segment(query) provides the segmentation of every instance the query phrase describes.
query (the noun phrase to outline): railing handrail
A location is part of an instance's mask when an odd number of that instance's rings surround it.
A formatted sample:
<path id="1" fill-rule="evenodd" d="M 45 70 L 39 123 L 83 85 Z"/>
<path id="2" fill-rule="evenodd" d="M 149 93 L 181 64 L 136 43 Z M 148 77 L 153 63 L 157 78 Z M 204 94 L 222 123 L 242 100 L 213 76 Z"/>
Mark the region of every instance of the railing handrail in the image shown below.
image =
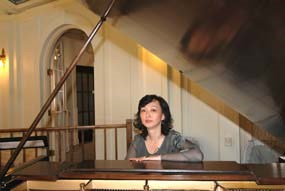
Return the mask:
<path id="1" fill-rule="evenodd" d="M 23 154 L 17 162 L 17 164 L 24 163 L 32 156 L 38 157 L 40 153 L 44 152 L 51 160 L 56 161 L 64 161 L 66 157 L 71 156 L 66 154 L 75 151 L 71 148 L 77 148 L 77 150 L 80 146 L 83 152 L 85 146 L 89 147 L 93 144 L 94 154 L 94 160 L 96 156 L 96 142 L 95 140 L 99 141 L 104 142 L 104 147 L 103 151 L 104 155 L 104 159 L 106 159 L 108 150 L 107 145 L 110 140 L 107 142 L 107 136 L 109 129 L 111 134 L 108 134 L 114 137 L 112 144 L 114 144 L 115 158 L 117 160 L 119 155 L 118 152 L 119 146 L 123 145 L 118 143 L 119 137 L 123 138 L 124 137 L 127 149 L 131 143 L 133 131 L 132 124 L 132 119 L 127 119 L 125 123 L 119 124 L 106 124 L 83 126 L 68 126 L 59 128 L 53 127 L 44 127 L 38 128 L 34 130 L 31 136 L 35 137 L 39 137 L 46 136 L 49 145 L 46 151 L 41 150 L 37 148 L 27 149 L 27 151 L 25 147 Z M 0 129 L 0 138 L 2 142 L 6 140 L 10 141 L 16 139 L 18 140 L 27 133 L 25 128 L 19 128 L 15 129 Z M 3 153 L 10 149 L 12 155 L 12 151 L 16 148 L 9 148 L 7 149 L 3 149 Z M 103 133 L 104 137 L 97 137 L 98 133 Z M 85 131 L 88 131 L 88 138 L 84 136 L 87 135 Z M 90 140 L 90 135 L 92 136 L 92 140 Z M 0 157 L 1 164 L 3 162 Z M 27 158 L 27 152 L 29 156 Z M 0 152 L 1 157 L 2 152 Z M 55 139 L 53 138 L 58 137 Z"/>
<path id="2" fill-rule="evenodd" d="M 123 123 L 125 124 L 108 124 L 98 125 L 80 126 L 76 126 L 56 127 L 39 127 L 33 131 L 41 132 L 42 131 L 56 131 L 69 130 L 86 129 L 96 129 L 119 128 L 125 128 L 127 127 L 127 123 Z M 27 129 L 25 128 L 12 128 L 8 129 L 0 129 L 0 133 L 11 133 L 22 132 L 26 132 Z"/>

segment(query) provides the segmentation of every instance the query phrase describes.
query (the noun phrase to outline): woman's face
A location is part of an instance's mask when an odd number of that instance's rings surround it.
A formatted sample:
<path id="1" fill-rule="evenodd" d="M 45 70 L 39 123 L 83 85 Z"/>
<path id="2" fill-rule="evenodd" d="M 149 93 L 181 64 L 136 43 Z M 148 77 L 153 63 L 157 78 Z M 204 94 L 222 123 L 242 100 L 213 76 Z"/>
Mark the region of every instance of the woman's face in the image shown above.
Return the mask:
<path id="1" fill-rule="evenodd" d="M 162 109 L 158 101 L 156 100 L 155 100 L 142 107 L 141 106 L 140 113 L 140 117 L 143 125 L 148 129 L 157 128 L 157 127 L 161 128 L 161 121 L 165 119 L 163 112 L 162 114 Z"/>

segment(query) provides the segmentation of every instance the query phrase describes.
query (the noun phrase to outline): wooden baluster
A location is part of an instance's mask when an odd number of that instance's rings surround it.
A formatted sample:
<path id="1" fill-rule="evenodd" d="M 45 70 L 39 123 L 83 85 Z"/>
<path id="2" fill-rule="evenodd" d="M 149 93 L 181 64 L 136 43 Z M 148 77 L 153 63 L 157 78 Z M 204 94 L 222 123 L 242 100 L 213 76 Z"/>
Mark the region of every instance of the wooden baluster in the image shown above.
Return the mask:
<path id="1" fill-rule="evenodd" d="M 126 137 L 127 147 L 128 149 L 132 141 L 132 120 L 131 119 L 127 119 L 126 122 Z"/>
<path id="2" fill-rule="evenodd" d="M 13 133 L 11 132 L 9 136 L 9 137 L 13 137 Z M 13 154 L 13 150 L 10 150 L 10 156 Z"/>
<path id="3" fill-rule="evenodd" d="M 59 131 L 58 134 L 58 140 L 57 138 L 58 142 L 58 161 L 61 162 L 62 161 L 61 152 L 62 148 L 61 143 L 61 131 Z"/>
<path id="4" fill-rule="evenodd" d="M 106 160 L 107 156 L 107 146 L 106 133 L 106 128 L 104 128 L 104 160 Z"/>
<path id="5" fill-rule="evenodd" d="M 118 134 L 116 126 L 115 128 L 115 160 L 119 159 L 118 158 Z"/>
<path id="6" fill-rule="evenodd" d="M 49 157 L 49 161 L 52 154 L 51 151 L 50 137 L 50 132 L 48 131 L 46 132 L 47 134 L 46 133 L 47 139 L 49 143 L 48 146 L 49 144 L 47 151 L 47 153 L 46 153 Z"/>
<path id="7" fill-rule="evenodd" d="M 74 132 L 70 129 L 68 129 L 68 142 L 69 146 L 68 144 L 68 149 L 67 153 L 70 152 L 73 146 L 73 133 L 71 132 Z"/>
<path id="8" fill-rule="evenodd" d="M 2 166 L 2 151 L 0 149 L 0 166 Z"/>
<path id="9" fill-rule="evenodd" d="M 93 131 L 94 136 L 93 134 L 94 138 L 93 140 L 94 150 L 94 160 L 96 160 L 96 129 L 94 126 Z"/>
<path id="10" fill-rule="evenodd" d="M 35 153 L 35 158 L 39 157 L 38 156 L 38 148 L 35 148 L 35 152 L 34 155 Z M 38 136 L 37 131 L 35 131 L 35 136 Z"/>
<path id="11" fill-rule="evenodd" d="M 26 162 L 26 150 L 27 149 L 23 148 L 23 163 Z M 25 133 L 23 131 L 22 135 L 24 138 Z"/>
<path id="12" fill-rule="evenodd" d="M 85 151 L 84 146 L 85 142 L 84 137 L 84 128 L 81 132 L 81 143 L 82 153 L 83 161 L 85 158 Z"/>

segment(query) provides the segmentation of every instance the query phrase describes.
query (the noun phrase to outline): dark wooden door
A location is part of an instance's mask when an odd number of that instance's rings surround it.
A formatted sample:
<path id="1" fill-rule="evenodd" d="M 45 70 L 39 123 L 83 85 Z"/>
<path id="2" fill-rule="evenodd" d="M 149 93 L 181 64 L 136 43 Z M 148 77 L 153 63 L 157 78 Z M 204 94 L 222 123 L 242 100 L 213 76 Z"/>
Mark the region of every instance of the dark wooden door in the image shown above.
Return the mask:
<path id="1" fill-rule="evenodd" d="M 94 69 L 93 67 L 83 66 L 77 66 L 76 69 L 76 79 L 77 97 L 78 119 L 78 125 L 80 126 L 95 125 L 95 121 L 94 92 Z M 83 132 L 84 134 L 84 142 L 88 142 L 92 141 L 92 131 L 87 130 Z M 79 141 L 82 142 L 82 132 L 79 132 Z"/>

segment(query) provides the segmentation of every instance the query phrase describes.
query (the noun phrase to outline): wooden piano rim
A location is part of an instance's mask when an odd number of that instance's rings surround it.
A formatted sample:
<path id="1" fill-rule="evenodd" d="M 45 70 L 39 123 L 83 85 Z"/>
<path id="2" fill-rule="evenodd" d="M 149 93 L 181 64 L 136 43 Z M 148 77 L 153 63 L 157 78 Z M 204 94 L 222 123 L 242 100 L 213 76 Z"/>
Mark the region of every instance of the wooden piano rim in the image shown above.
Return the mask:
<path id="1" fill-rule="evenodd" d="M 156 173 L 124 173 L 120 172 L 116 173 L 105 172 L 105 173 L 101 172 L 89 173 L 81 173 L 75 172 L 77 173 L 69 172 L 62 172 L 64 173 L 60 173 L 59 177 L 62 179 L 92 179 L 97 180 L 95 179 L 122 180 L 127 180 L 125 179 L 132 180 L 188 180 L 201 181 L 210 180 L 208 181 L 217 180 L 229 181 L 227 180 L 235 181 L 233 180 L 240 181 L 247 180 L 256 181 L 255 177 L 251 175 L 226 174 L 209 174 L 211 173 L 203 174 L 178 174 Z"/>
<path id="2" fill-rule="evenodd" d="M 192 174 L 189 168 L 187 173 L 177 173 L 179 172 L 171 173 L 167 172 L 166 168 L 164 172 L 136 172 L 129 169 L 129 171 L 123 170 L 118 172 L 118 169 L 123 169 L 121 166 L 117 169 L 110 165 L 107 170 L 98 172 L 101 168 L 101 167 L 97 169 L 87 169 L 81 171 L 82 168 L 76 168 L 76 166 L 63 165 L 56 162 L 51 162 L 43 161 L 35 164 L 14 174 L 18 179 L 25 180 L 47 180 L 74 179 L 91 179 L 122 180 L 126 179 L 133 180 L 187 180 L 204 181 L 208 180 L 223 181 L 254 181 L 258 184 L 269 184 L 267 185 L 276 184 L 285 184 L 285 180 L 284 176 L 271 176 L 268 172 L 264 176 L 260 175 L 257 175 L 251 171 L 245 170 L 241 172 L 237 171 L 236 173 L 233 173 L 232 169 L 227 167 L 223 169 L 217 174 L 215 168 L 206 168 L 210 171 L 201 171 L 198 169 L 194 169 Z M 114 164 L 121 164 L 118 160 Z M 276 167 L 280 167 L 282 166 L 273 165 Z M 111 172 L 112 169 L 116 171 Z M 106 164 L 110 164 L 107 161 Z"/>

